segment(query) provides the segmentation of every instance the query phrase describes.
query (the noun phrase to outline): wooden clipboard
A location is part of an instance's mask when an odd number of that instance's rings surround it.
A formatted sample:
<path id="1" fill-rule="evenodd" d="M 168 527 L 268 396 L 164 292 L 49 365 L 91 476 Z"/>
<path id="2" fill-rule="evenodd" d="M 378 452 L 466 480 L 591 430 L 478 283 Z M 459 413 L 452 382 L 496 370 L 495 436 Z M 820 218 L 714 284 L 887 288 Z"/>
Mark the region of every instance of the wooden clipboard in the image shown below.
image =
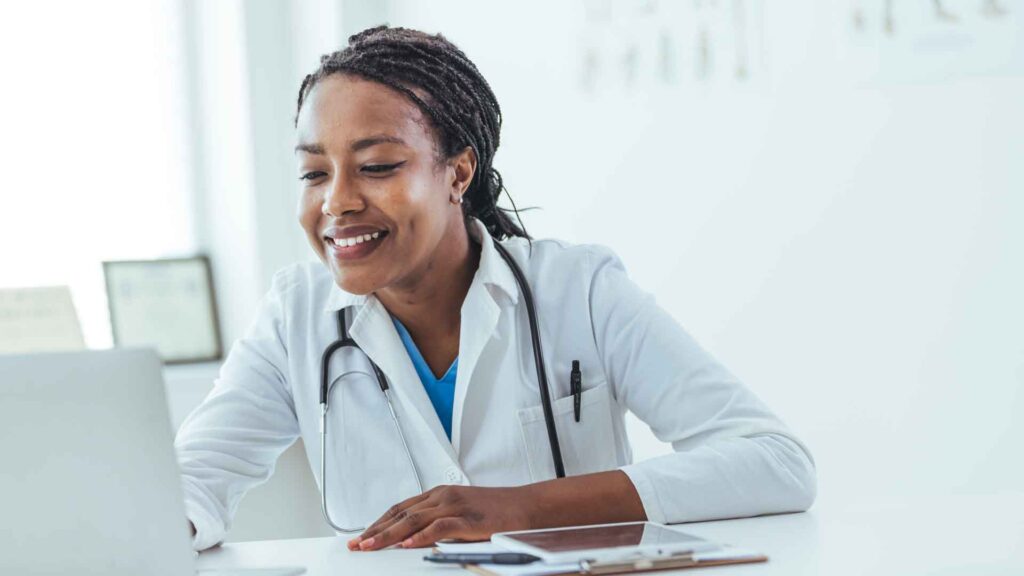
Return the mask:
<path id="1" fill-rule="evenodd" d="M 649 559 L 620 562 L 598 563 L 590 564 L 583 562 L 579 570 L 553 573 L 545 572 L 545 576 L 582 575 L 606 575 L 627 574 L 728 565 L 766 562 L 769 557 L 762 555 L 743 555 L 730 558 L 695 559 L 690 555 L 660 559 Z M 467 564 L 462 567 L 481 576 L 503 576 L 481 566 Z M 523 565 L 523 574 L 530 574 L 530 565 Z"/>

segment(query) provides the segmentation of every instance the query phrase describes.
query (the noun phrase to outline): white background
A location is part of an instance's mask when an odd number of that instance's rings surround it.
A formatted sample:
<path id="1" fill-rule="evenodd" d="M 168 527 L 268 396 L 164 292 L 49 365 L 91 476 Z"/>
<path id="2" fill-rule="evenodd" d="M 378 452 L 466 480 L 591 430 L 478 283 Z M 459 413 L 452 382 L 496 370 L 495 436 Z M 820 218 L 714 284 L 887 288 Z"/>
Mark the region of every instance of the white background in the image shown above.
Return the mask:
<path id="1" fill-rule="evenodd" d="M 586 21 L 582 2 L 399 1 L 374 3 L 322 0 L 291 3 L 225 1 L 181 4 L 189 107 L 168 117 L 189 130 L 187 195 L 163 200 L 192 207 L 185 218 L 177 207 L 123 204 L 119 223 L 144 216 L 162 235 L 194 225 L 190 238 L 212 258 L 227 344 L 243 331 L 276 268 L 311 256 L 292 213 L 297 194 L 290 129 L 299 82 L 324 52 L 342 47 L 346 35 L 382 21 L 445 33 L 477 64 L 496 92 L 504 113 L 503 139 L 495 162 L 518 205 L 542 207 L 522 215 L 532 235 L 606 244 L 620 254 L 637 283 L 654 294 L 685 328 L 773 407 L 812 448 L 819 470 L 819 501 L 855 506 L 864 495 L 902 500 L 929 494 L 1021 492 L 1024 480 L 1024 225 L 1024 79 L 1021 75 L 1023 1 L 1004 1 L 1014 16 L 995 42 L 971 42 L 973 29 L 916 28 L 918 36 L 853 35 L 848 3 L 803 1 L 761 7 L 755 73 L 746 84 L 720 74 L 697 82 L 687 55 L 687 23 L 678 24 L 681 72 L 672 85 L 648 79 L 587 92 L 579 83 L 583 48 L 601 34 Z M 76 209 L 76 204 L 12 204 L 15 190 L 5 185 L 2 212 L 26 215 L 17 238 L 27 238 Z M 33 192 L 69 185 L 66 174 L 51 167 L 68 165 L 87 141 L 74 140 L 31 167 L 47 178 Z M 665 449 L 641 430 L 634 441 L 640 458 Z M 656 20 L 621 26 L 637 38 L 663 24 Z M 96 131 L 131 118 L 98 113 Z M 43 137 L 4 150 L 43 150 Z M 83 132 L 48 131 L 63 137 L 83 138 Z M 89 75 L 80 71 L 65 77 L 82 83 Z M 16 92 L 34 94 L 23 79 Z M 49 91 L 30 101 L 52 102 Z M 5 119 L 19 114 L 5 102 Z M 965 11 L 973 4 L 946 2 Z"/>

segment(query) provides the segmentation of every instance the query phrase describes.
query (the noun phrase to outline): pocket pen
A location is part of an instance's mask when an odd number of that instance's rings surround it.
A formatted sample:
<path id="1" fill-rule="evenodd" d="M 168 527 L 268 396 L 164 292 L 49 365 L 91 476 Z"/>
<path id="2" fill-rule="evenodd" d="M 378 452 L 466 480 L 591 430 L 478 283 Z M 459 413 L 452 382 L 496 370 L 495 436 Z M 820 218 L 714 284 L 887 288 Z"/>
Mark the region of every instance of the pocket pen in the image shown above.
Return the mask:
<path id="1" fill-rule="evenodd" d="M 579 360 L 572 360 L 572 368 L 570 376 L 570 391 L 574 398 L 574 416 L 576 422 L 580 422 L 581 414 L 581 406 L 582 386 L 581 373 L 579 369 Z"/>

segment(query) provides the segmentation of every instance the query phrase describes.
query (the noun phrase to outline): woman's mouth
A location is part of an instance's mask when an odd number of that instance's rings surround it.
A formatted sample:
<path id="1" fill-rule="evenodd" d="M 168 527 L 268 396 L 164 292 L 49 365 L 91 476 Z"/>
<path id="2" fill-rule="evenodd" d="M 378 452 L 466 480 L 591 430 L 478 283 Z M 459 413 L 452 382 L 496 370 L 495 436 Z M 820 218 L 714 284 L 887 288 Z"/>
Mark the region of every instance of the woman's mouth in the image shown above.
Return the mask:
<path id="1" fill-rule="evenodd" d="M 389 234 L 385 229 L 377 232 L 363 234 L 337 239 L 328 237 L 324 238 L 328 253 L 333 257 L 342 260 L 353 260 L 366 257 L 378 248 Z"/>

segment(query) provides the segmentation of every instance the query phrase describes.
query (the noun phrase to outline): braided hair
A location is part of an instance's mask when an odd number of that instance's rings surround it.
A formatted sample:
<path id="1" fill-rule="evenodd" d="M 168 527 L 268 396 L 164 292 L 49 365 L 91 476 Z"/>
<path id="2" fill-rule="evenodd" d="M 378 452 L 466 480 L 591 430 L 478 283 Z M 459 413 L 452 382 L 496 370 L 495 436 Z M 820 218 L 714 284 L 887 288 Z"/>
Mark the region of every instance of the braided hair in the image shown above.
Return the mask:
<path id="1" fill-rule="evenodd" d="M 497 206 L 498 198 L 504 187 L 501 175 L 491 164 L 499 143 L 502 118 L 500 108 L 492 90 L 477 68 L 461 50 L 440 34 L 430 35 L 416 30 L 382 25 L 365 30 L 349 37 L 347 48 L 321 56 L 319 68 L 312 74 L 306 75 L 299 91 L 295 124 L 305 98 L 319 80 L 336 73 L 350 74 L 389 86 L 411 99 L 431 120 L 437 134 L 439 160 L 449 158 L 470 146 L 476 152 L 477 162 L 476 173 L 463 197 L 463 214 L 468 219 L 471 215 L 482 221 L 491 236 L 499 240 L 514 236 L 530 238 L 520 220 L 518 226 L 506 212 L 517 212 L 514 203 L 511 211 Z M 420 98 L 412 88 L 423 90 L 427 98 Z"/>

